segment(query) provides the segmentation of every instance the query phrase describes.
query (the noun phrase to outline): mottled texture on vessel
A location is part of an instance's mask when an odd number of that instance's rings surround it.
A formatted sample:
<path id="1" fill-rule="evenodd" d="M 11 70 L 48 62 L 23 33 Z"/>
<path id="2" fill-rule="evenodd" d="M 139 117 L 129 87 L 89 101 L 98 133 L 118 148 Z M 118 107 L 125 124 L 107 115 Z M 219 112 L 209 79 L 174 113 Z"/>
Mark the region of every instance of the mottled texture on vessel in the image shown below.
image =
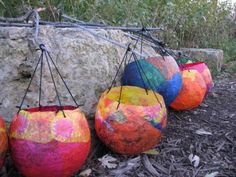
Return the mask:
<path id="1" fill-rule="evenodd" d="M 87 121 L 83 113 L 79 109 L 72 106 L 67 106 L 63 107 L 66 118 L 58 106 L 46 106 L 44 107 L 39 107 L 22 110 L 14 117 L 10 127 L 10 133 L 11 155 L 18 170 L 26 177 L 42 177 L 42 172 L 44 177 L 69 177 L 78 171 L 86 159 L 90 148 L 90 132 Z"/>
<path id="2" fill-rule="evenodd" d="M 122 91 L 120 103 L 118 109 L 117 109 L 120 92 L 121 87 L 116 87 L 112 88 L 109 92 L 105 91 L 100 98 L 97 108 L 95 120 L 95 128 L 97 133 L 99 137 L 109 148 L 118 153 L 125 154 L 138 154 L 153 148 L 161 141 L 162 135 L 167 123 L 167 113 L 164 101 L 161 95 L 156 93 L 158 100 L 156 99 L 154 93 L 148 89 L 148 96 L 145 90 L 141 88 L 130 86 L 123 86 Z"/>

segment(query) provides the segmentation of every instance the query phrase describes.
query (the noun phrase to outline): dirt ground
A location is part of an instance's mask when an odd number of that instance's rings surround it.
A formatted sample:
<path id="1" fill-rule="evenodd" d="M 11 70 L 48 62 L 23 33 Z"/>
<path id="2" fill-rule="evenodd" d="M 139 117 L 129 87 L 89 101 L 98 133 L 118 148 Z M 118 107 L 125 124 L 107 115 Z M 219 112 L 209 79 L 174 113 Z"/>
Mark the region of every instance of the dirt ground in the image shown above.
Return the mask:
<path id="1" fill-rule="evenodd" d="M 153 155 L 143 155 L 131 157 L 121 156 L 111 152 L 103 152 L 115 158 L 113 164 L 117 164 L 117 168 L 111 169 L 103 167 L 101 162 L 95 158 L 87 164 L 85 173 L 91 171 L 90 176 L 118 176 L 122 177 L 129 176 L 146 177 L 144 176 L 179 177 L 201 177 L 207 175 L 217 174 L 217 177 L 236 177 L 236 94 L 236 74 L 222 74 L 214 79 L 215 85 L 214 89 L 208 95 L 200 107 L 189 111 L 179 111 L 169 110 L 168 120 L 168 124 L 165 136 L 162 142 L 157 148 L 157 154 Z M 189 156 L 191 154 L 198 156 L 200 160 L 198 165 L 194 168 L 194 162 L 190 163 Z"/>
<path id="2" fill-rule="evenodd" d="M 208 95 L 200 107 L 189 111 L 180 111 L 169 110 L 168 120 L 168 124 L 165 135 L 163 140 L 153 153 L 154 155 L 148 154 L 144 154 L 137 156 L 123 156 L 110 152 L 105 146 L 98 142 L 92 151 L 86 163 L 81 171 L 75 177 L 80 176 L 103 177 L 107 176 L 132 177 L 148 177 L 152 176 L 171 177 L 215 177 L 236 177 L 236 90 L 236 74 L 228 74 L 224 73 L 214 79 L 215 85 L 214 89 Z M 5 171 L 0 172 L 0 176 L 20 177 L 13 165 L 9 157 L 8 158 Z M 197 160 L 191 163 L 189 159 L 190 153 Z M 97 160 L 102 157 L 103 155 L 103 160 Z"/>

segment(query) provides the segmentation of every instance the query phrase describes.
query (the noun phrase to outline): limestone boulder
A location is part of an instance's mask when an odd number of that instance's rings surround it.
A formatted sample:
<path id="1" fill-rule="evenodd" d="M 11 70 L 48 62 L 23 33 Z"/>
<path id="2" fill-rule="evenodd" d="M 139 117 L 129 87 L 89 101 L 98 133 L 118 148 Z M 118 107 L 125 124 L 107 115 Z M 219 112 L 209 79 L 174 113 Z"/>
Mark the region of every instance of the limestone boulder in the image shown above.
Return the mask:
<path id="1" fill-rule="evenodd" d="M 223 50 L 219 49 L 205 48 L 204 49 L 198 48 L 182 48 L 179 50 L 185 54 L 186 54 L 192 58 L 197 59 L 195 60 L 206 62 L 211 71 L 214 73 L 220 72 L 222 68 L 222 66 L 224 62 Z"/>
<path id="2" fill-rule="evenodd" d="M 94 36 L 80 29 L 66 28 L 57 28 L 44 26 L 41 27 L 39 36 L 49 51 L 76 100 L 80 104 L 84 104 L 81 107 L 82 111 L 89 117 L 93 117 L 96 108 L 97 102 L 102 92 L 109 87 L 124 54 L 125 50 L 121 48 Z M 34 30 L 31 28 L 2 27 L 0 30 L 0 113 L 9 123 L 18 109 L 16 108 L 20 103 L 27 87 L 40 54 L 40 51 L 36 51 L 36 48 L 33 42 L 33 35 Z M 57 98 L 55 94 L 55 90 L 45 61 L 44 63 L 42 89 L 42 105 L 49 105 L 58 104 Z M 24 107 L 28 106 L 38 106 L 39 74 L 38 70 L 30 88 L 24 103 Z M 133 41 L 129 38 L 125 37 L 122 31 L 115 31 L 95 30 L 97 34 L 116 40 L 125 45 Z M 55 67 L 53 70 L 54 75 L 63 105 L 69 104 L 73 106 L 73 102 L 63 84 L 56 73 Z M 144 53 L 148 56 L 153 56 L 157 55 L 153 49 L 144 45 Z"/>

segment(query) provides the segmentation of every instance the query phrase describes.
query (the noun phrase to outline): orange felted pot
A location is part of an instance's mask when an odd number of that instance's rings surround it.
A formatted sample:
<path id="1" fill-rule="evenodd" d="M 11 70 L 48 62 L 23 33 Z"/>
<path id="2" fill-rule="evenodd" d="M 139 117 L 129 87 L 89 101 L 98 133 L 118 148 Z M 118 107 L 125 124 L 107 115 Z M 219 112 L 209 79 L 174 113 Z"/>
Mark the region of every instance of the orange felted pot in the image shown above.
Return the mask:
<path id="1" fill-rule="evenodd" d="M 2 117 L 0 115 L 0 170 L 3 166 L 4 162 L 4 160 L 8 147 L 8 139 L 6 127 Z"/>
<path id="2" fill-rule="evenodd" d="M 83 113 L 78 108 L 71 106 L 64 106 L 63 108 L 66 118 L 58 106 L 45 106 L 43 107 L 39 107 L 21 110 L 14 118 L 10 128 L 10 133 L 11 155 L 18 170 L 26 177 L 70 177 L 79 170 L 85 161 L 89 152 L 90 146 L 90 130 L 86 119 Z"/>
<path id="3" fill-rule="evenodd" d="M 207 65 L 203 62 L 197 62 L 193 63 L 189 63 L 180 65 L 180 69 L 183 70 L 190 70 L 194 69 L 198 71 L 202 76 L 206 84 L 207 88 L 207 92 L 213 88 L 214 84 L 212 78 L 211 73 Z"/>
<path id="4" fill-rule="evenodd" d="M 138 154 L 153 148 L 160 142 L 162 135 L 167 123 L 167 113 L 165 105 L 162 96 L 156 93 L 157 99 L 152 91 L 148 90 L 148 96 L 144 89 L 138 87 L 130 86 L 123 86 L 122 90 L 120 103 L 118 109 L 117 109 L 120 92 L 121 87 L 113 87 L 109 92 L 105 91 L 100 98 L 97 108 L 95 119 L 95 128 L 97 133 L 99 137 L 109 148 L 115 152 L 122 154 Z"/>
<path id="5" fill-rule="evenodd" d="M 182 88 L 179 94 L 172 104 L 171 103 L 171 107 L 177 110 L 186 110 L 194 108 L 199 106 L 202 102 L 204 98 L 207 88 L 204 80 L 199 72 L 195 70 L 185 70 L 183 71 L 182 72 L 182 79 L 183 81 Z"/>

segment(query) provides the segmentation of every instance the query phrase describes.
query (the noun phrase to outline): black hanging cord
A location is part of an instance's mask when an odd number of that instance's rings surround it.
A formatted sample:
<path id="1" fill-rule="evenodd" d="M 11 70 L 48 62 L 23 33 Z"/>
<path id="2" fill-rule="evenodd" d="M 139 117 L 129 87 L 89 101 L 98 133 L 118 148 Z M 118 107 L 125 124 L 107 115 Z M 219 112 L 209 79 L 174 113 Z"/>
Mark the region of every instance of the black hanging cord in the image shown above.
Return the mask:
<path id="1" fill-rule="evenodd" d="M 38 105 L 39 103 L 39 108 L 41 108 L 41 102 L 42 88 L 42 79 L 43 65 L 43 60 L 44 56 L 43 58 L 44 52 L 44 51 L 41 45 L 39 46 L 42 53 L 42 57 L 40 65 L 41 65 L 40 68 L 40 76 L 39 91 L 39 98 Z"/>
<path id="2" fill-rule="evenodd" d="M 29 83 L 25 93 L 21 102 L 20 106 L 17 106 L 18 109 L 19 107 L 18 113 L 19 113 L 21 109 L 27 94 L 31 85 L 32 81 L 39 66 L 40 64 L 40 70 L 39 89 L 39 94 L 38 99 L 39 99 L 38 103 L 39 105 L 39 109 L 41 108 L 42 88 L 42 80 L 44 61 L 43 63 L 44 57 L 46 57 L 46 62 L 48 66 L 53 83 L 56 94 L 59 104 L 59 110 L 62 110 L 64 118 L 65 116 L 66 118 L 63 108 L 59 95 L 56 85 L 55 80 L 53 75 L 52 70 L 50 63 L 50 61 L 51 61 L 56 70 L 60 77 L 63 83 L 67 89 L 74 102 L 77 107 L 81 106 L 82 105 L 78 105 L 70 90 L 62 76 L 58 68 L 52 58 L 50 54 L 47 50 L 44 44 L 40 44 L 38 49 L 36 50 L 41 50 L 41 54 L 37 62 L 37 64 L 35 68 Z"/>
<path id="3" fill-rule="evenodd" d="M 154 92 L 154 88 L 152 88 L 153 86 L 147 76 L 143 68 L 139 62 L 136 55 L 134 54 L 132 54 L 134 59 L 139 71 L 139 73 L 144 83 L 144 80 L 143 80 L 141 72 L 142 72 L 145 78 L 146 79 L 149 86 L 153 92 L 154 95 L 161 107 L 162 107 L 162 105 L 157 96 L 155 90 Z M 147 89 L 146 87 L 145 89 L 147 94 L 148 94 Z"/>
<path id="4" fill-rule="evenodd" d="M 130 45 L 132 44 L 129 44 L 123 57 L 121 63 L 120 63 L 115 75 L 115 77 L 114 77 L 110 86 L 107 92 L 108 93 L 109 93 L 112 87 L 113 86 L 117 76 L 118 76 L 120 70 L 123 63 L 125 63 L 126 66 L 128 52 L 131 51 Z M 123 85 L 121 85 L 120 88 L 119 97 L 117 107 L 116 109 L 118 109 L 120 105 L 121 101 L 122 93 L 123 89 Z"/>
<path id="5" fill-rule="evenodd" d="M 45 52 L 46 60 L 50 73 L 53 83 L 57 98 L 60 106 L 60 110 L 63 112 L 63 116 L 66 117 L 62 106 L 58 91 L 55 83 L 54 76 L 53 76 L 51 67 L 49 61 L 48 56 L 48 52 L 47 51 L 43 51 Z"/>
<path id="6" fill-rule="evenodd" d="M 122 93 L 123 89 L 123 85 L 121 83 L 119 95 L 118 104 L 116 109 L 118 109 L 120 105 L 121 101 Z"/>
<path id="7" fill-rule="evenodd" d="M 136 49 L 138 43 L 140 39 L 140 37 L 139 35 L 133 47 L 133 49 Z M 132 55 L 130 55 L 129 60 L 128 58 L 125 62 L 125 66 L 129 63 L 132 57 Z"/>
<path id="8" fill-rule="evenodd" d="M 141 34 L 141 39 L 140 50 L 141 55 L 143 52 L 143 36 Z"/>
<path id="9" fill-rule="evenodd" d="M 78 104 L 75 99 L 70 90 L 62 76 L 61 73 L 60 73 L 58 68 L 52 58 L 49 52 L 48 51 L 46 52 L 50 59 L 57 72 L 61 79 L 66 88 L 74 102 L 77 107 L 84 105 L 82 104 Z"/>
<path id="10" fill-rule="evenodd" d="M 133 49 L 136 49 L 137 47 L 138 42 L 140 41 L 141 45 L 140 48 L 140 52 L 142 55 L 143 51 L 143 32 L 145 32 L 146 30 L 146 28 L 144 27 L 140 30 L 142 33 L 139 34 L 137 39 L 136 40 L 135 45 L 134 43 Z M 125 63 L 125 67 L 127 64 L 128 63 L 129 63 L 132 57 L 132 55 L 130 55 L 130 57 Z M 140 40 L 141 38 L 141 42 Z"/>
<path id="11" fill-rule="evenodd" d="M 21 102 L 20 106 L 17 106 L 18 109 L 19 107 L 18 113 L 21 111 L 22 107 L 23 104 L 27 94 L 29 90 L 31 84 L 36 72 L 40 62 L 43 58 L 43 52 L 41 52 L 41 54 L 37 62 L 37 64 L 34 70 L 29 83 L 26 90 Z"/>
<path id="12" fill-rule="evenodd" d="M 143 34 L 145 31 L 146 30 L 144 26 L 140 31 L 143 32 L 139 34 L 141 35 L 139 35 L 137 40 L 136 41 L 135 46 L 134 44 L 134 49 L 135 49 L 140 39 L 141 39 L 140 53 L 142 54 L 143 50 Z M 136 60 L 135 63 L 137 68 L 142 81 L 143 86 L 145 89 L 147 96 L 148 94 L 148 90 L 143 78 L 141 71 L 140 73 L 139 65 L 138 67 Z M 127 61 L 129 62 L 133 56 L 131 53 L 129 60 Z"/>
<path id="13" fill-rule="evenodd" d="M 142 74 L 140 68 L 138 60 L 137 62 L 138 58 L 136 61 L 136 57 L 135 59 L 134 57 L 131 53 L 131 55 L 134 59 L 135 64 L 139 73 L 140 77 L 141 77 L 142 83 L 147 95 L 148 95 L 148 89 L 146 85 Z"/>
<path id="14" fill-rule="evenodd" d="M 115 77 L 114 77 L 110 86 L 107 92 L 108 93 L 109 93 L 111 89 L 115 82 L 116 78 L 118 75 L 122 65 L 127 59 L 127 55 L 130 50 L 131 50 L 130 45 L 132 44 L 129 44 L 123 57 L 121 63 L 120 63 L 115 75 Z"/>

